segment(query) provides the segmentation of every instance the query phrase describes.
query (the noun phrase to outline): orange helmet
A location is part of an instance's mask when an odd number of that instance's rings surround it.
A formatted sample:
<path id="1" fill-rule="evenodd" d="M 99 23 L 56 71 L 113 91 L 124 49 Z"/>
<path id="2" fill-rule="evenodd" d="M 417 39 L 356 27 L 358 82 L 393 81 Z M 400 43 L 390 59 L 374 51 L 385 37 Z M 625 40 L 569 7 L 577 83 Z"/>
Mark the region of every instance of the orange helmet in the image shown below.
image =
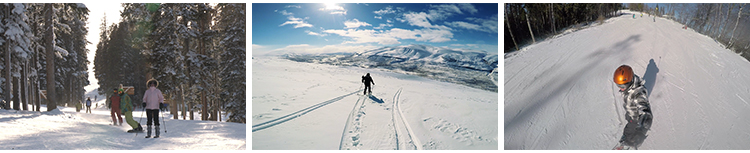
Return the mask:
<path id="1" fill-rule="evenodd" d="M 620 85 L 625 85 L 631 83 L 633 80 L 633 71 L 631 67 L 627 65 L 622 65 L 616 69 L 614 73 L 613 80 L 615 84 Z"/>

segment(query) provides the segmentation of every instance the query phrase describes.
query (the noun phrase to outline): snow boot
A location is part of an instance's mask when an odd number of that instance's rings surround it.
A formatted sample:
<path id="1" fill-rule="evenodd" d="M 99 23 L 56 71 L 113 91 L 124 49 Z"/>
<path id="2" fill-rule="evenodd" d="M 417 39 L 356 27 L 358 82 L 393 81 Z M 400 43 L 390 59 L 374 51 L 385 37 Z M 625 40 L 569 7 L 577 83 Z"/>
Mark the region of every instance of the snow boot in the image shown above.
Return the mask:
<path id="1" fill-rule="evenodd" d="M 160 129 L 158 125 L 156 126 L 155 127 L 155 136 L 152 138 L 159 138 L 160 133 Z"/>
<path id="2" fill-rule="evenodd" d="M 147 136 L 144 138 L 150 138 L 151 136 L 151 128 L 152 130 L 151 125 L 148 125 L 147 128 Z"/>

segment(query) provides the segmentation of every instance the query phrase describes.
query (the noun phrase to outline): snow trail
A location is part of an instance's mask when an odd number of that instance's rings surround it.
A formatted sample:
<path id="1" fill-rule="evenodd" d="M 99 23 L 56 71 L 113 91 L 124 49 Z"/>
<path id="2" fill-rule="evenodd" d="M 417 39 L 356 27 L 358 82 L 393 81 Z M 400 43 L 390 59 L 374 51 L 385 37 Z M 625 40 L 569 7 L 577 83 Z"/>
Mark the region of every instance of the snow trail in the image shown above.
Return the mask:
<path id="1" fill-rule="evenodd" d="M 296 118 L 306 114 L 309 112 L 329 104 L 340 100 L 343 98 L 351 95 L 360 92 L 359 90 L 354 92 L 334 98 L 314 105 L 298 111 L 289 114 L 281 117 L 257 124 L 252 126 L 252 132 L 265 129 L 285 122 Z"/>

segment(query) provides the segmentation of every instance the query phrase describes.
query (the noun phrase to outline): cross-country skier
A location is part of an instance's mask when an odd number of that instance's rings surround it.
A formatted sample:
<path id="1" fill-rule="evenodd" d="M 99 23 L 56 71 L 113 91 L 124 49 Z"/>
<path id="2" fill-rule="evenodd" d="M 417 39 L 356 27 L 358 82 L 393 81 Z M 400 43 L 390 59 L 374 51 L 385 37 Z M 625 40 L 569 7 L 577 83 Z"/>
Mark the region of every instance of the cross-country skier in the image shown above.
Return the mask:
<path id="1" fill-rule="evenodd" d="M 136 121 L 133 118 L 132 111 L 133 113 L 133 106 L 131 102 L 131 100 L 127 93 L 124 93 L 124 89 L 120 88 L 119 90 L 118 88 L 118 93 L 121 98 L 120 103 L 120 107 L 123 114 L 125 115 L 126 121 L 133 129 L 126 131 L 129 132 L 142 132 L 143 130 L 140 124 Z"/>
<path id="2" fill-rule="evenodd" d="M 118 125 L 117 123 L 118 123 L 116 119 L 119 119 L 119 124 L 121 126 L 123 122 L 122 116 L 122 112 L 120 108 L 120 97 L 118 94 L 118 89 L 115 88 L 114 87 L 112 96 L 109 98 L 110 102 L 108 103 L 110 108 L 111 108 L 111 115 L 113 123 L 113 125 Z"/>
<path id="3" fill-rule="evenodd" d="M 146 110 L 147 118 L 147 135 L 145 138 L 151 138 L 151 124 L 155 125 L 155 134 L 154 138 L 159 138 L 160 133 L 159 115 L 159 108 L 163 107 L 164 98 L 161 91 L 155 87 L 159 86 L 158 85 L 158 81 L 154 79 L 150 79 L 147 83 L 148 87 L 147 91 L 144 94 L 143 101 L 144 101 L 143 105 Z"/>
<path id="4" fill-rule="evenodd" d="M 370 85 L 370 84 L 374 85 L 375 84 L 371 77 L 369 73 L 366 74 L 366 75 L 362 77 L 362 81 L 364 84 L 365 85 L 364 94 L 367 94 L 368 92 L 368 88 L 369 90 L 370 95 L 371 93 L 371 89 L 372 89 Z"/>
<path id="5" fill-rule="evenodd" d="M 650 108 L 650 104 L 647 95 L 647 91 L 639 77 L 634 74 L 632 68 L 627 65 L 622 65 L 614 71 L 613 81 L 619 88 L 620 93 L 622 93 L 624 102 L 623 106 L 626 112 L 625 118 L 628 122 L 625 127 L 623 134 L 619 142 L 623 145 L 632 147 L 636 147 L 636 137 L 635 139 L 636 132 L 650 129 L 651 120 L 652 116 Z"/>

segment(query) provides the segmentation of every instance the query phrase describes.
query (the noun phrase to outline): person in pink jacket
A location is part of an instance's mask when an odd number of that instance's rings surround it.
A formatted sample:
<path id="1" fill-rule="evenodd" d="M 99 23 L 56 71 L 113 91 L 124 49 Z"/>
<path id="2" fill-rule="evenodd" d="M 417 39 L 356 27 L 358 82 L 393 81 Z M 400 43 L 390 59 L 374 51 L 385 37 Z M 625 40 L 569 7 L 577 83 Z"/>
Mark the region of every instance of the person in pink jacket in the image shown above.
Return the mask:
<path id="1" fill-rule="evenodd" d="M 163 104 L 164 98 L 161 91 L 157 89 L 158 83 L 155 79 L 151 79 L 147 82 L 148 88 L 144 94 L 143 99 L 143 104 L 146 110 L 147 118 L 147 134 L 146 138 L 151 138 L 151 130 L 152 122 L 155 126 L 155 134 L 154 138 L 158 138 L 160 133 L 159 115 L 159 111 L 160 107 L 164 107 Z"/>

